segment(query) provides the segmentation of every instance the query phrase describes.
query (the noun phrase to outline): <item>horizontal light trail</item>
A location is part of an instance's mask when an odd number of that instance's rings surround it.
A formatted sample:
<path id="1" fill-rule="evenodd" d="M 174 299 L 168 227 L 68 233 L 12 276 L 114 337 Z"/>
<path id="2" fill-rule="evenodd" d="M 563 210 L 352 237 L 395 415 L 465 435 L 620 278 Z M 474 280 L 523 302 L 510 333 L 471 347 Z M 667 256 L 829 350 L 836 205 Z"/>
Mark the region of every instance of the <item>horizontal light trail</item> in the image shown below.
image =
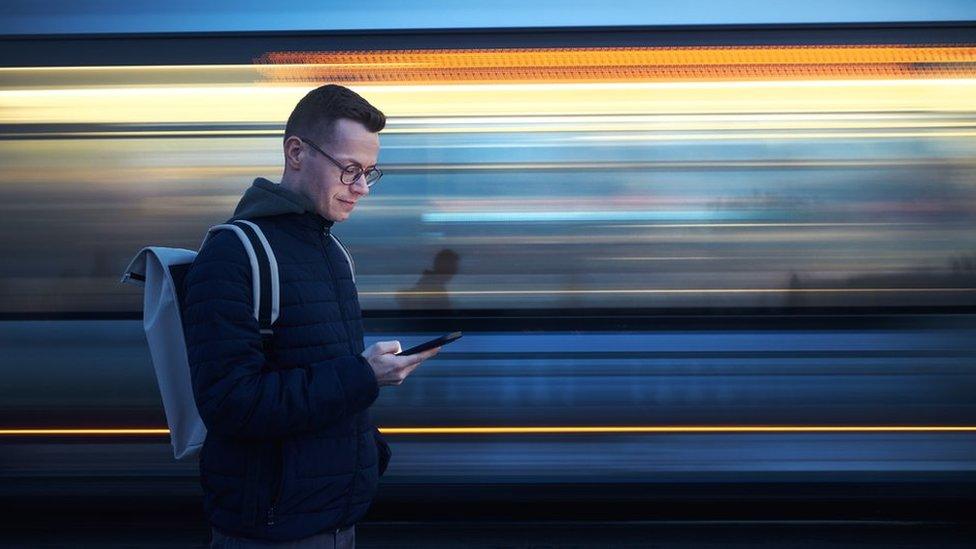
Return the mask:
<path id="1" fill-rule="evenodd" d="M 786 133 L 735 132 L 719 133 L 683 133 L 679 134 L 657 133 L 649 133 L 645 135 L 604 135 L 580 136 L 576 139 L 583 141 L 701 141 L 724 140 L 794 140 L 815 139 L 819 140 L 834 139 L 844 139 L 941 138 L 975 137 L 976 132 L 967 130 L 947 131 L 931 130 L 933 131 L 884 131 L 864 132 L 858 131 L 824 132 L 806 131 L 792 134 Z"/>
<path id="2" fill-rule="evenodd" d="M 586 259 L 597 261 L 706 261 L 719 260 L 728 261 L 730 258 L 726 256 L 678 256 L 674 257 L 662 256 L 639 256 L 635 257 L 589 257 Z M 734 259 L 744 259 L 739 256 Z"/>
<path id="3" fill-rule="evenodd" d="M 976 426 L 592 426 L 554 427 L 419 427 L 415 428 L 405 427 L 396 427 L 380 428 L 381 432 L 392 435 L 403 434 L 600 434 L 653 433 L 760 433 L 783 432 L 976 432 Z"/>
<path id="4" fill-rule="evenodd" d="M 94 78 L 117 74 L 125 75 L 131 84 L 152 83 L 151 75 L 166 74 L 192 79 L 219 77 L 230 81 L 309 82 L 335 81 L 350 84 L 391 83 L 410 84 L 531 81 L 596 82 L 628 80 L 805 79 L 858 78 L 883 79 L 939 76 L 947 79 L 976 73 L 976 49 L 969 44 L 941 45 L 875 44 L 849 45 L 707 46 L 433 49 L 350 51 L 290 51 L 268 52 L 250 64 L 17 67 L 0 68 L 0 75 L 23 84 L 74 74 L 90 75 Z"/>
<path id="5" fill-rule="evenodd" d="M 467 212 L 435 212 L 421 214 L 421 220 L 426 223 L 519 222 L 541 222 L 626 221 L 652 221 L 657 220 L 668 221 L 690 219 L 712 219 L 719 220 L 738 219 L 750 216 L 739 212 L 729 211 L 690 211 L 581 211 L 491 212 L 487 211 Z"/>
<path id="6" fill-rule="evenodd" d="M 892 158 L 883 160 L 799 160 L 748 161 L 728 160 L 700 161 L 595 162 L 573 162 L 471 163 L 439 164 L 434 163 L 416 164 L 382 164 L 384 171 L 409 172 L 422 172 L 449 171 L 453 172 L 508 171 L 577 171 L 669 169 L 737 169 L 776 168 L 871 168 L 944 166 L 949 163 L 955 166 L 976 167 L 976 160 L 963 158 L 945 159 L 918 159 Z M 516 149 L 519 145 L 506 145 Z M 429 147 L 434 150 L 440 147 Z"/>
<path id="7" fill-rule="evenodd" d="M 749 113 L 753 115 L 886 113 L 890 114 L 953 113 L 959 116 L 975 112 L 976 79 L 972 78 L 947 79 L 674 82 L 449 84 L 401 85 L 351 85 L 354 89 L 373 103 L 381 106 L 389 118 L 512 116 L 590 116 L 675 115 L 691 113 L 710 116 Z M 310 88 L 306 85 L 277 85 L 215 82 L 190 84 L 159 80 L 139 86 L 116 85 L 81 86 L 70 81 L 33 87 L 15 87 L 6 82 L 0 86 L 0 124 L 158 124 L 167 125 L 220 123 L 281 124 L 293 106 Z"/>
<path id="8" fill-rule="evenodd" d="M 562 127 L 555 128 L 536 125 L 513 127 L 485 126 L 413 128 L 408 129 L 392 127 L 384 130 L 384 134 L 483 134 L 528 133 L 603 134 L 599 135 L 568 135 L 557 142 L 560 147 L 588 147 L 590 141 L 611 142 L 668 141 L 773 140 L 890 139 L 926 139 L 971 137 L 976 136 L 976 131 L 944 129 L 935 125 L 917 124 L 918 130 L 906 131 L 902 125 L 890 130 L 862 131 L 853 128 L 835 131 L 814 131 L 800 127 L 765 128 L 755 127 L 748 130 L 710 126 L 708 132 L 679 128 L 620 128 L 579 126 L 570 128 Z M 123 130 L 112 128 L 78 131 L 53 128 L 40 131 L 23 131 L 18 128 L 13 131 L 0 131 L 0 138 L 28 139 L 45 138 L 67 139 L 80 138 L 180 138 L 237 137 L 266 137 L 281 138 L 282 130 L 233 130 L 211 129 L 185 130 Z M 462 143 L 431 145 L 430 149 L 466 149 L 513 148 L 511 143 Z M 542 170 L 599 168 L 591 163 L 539 163 L 525 164 L 526 169 Z M 462 165 L 447 165 L 454 169 L 478 170 L 499 169 L 512 169 L 517 163 L 474 163 Z M 645 162 L 621 162 L 613 165 L 628 168 L 661 167 L 671 164 L 680 166 L 697 164 L 692 162 L 649 161 Z M 746 167 L 767 167 L 777 163 L 764 161 L 727 161 L 731 165 Z M 879 161 L 863 160 L 839 160 L 836 162 L 856 167 L 880 165 Z M 794 166 L 818 166 L 830 162 L 797 160 L 778 164 Z M 552 146 L 554 139 L 548 139 L 536 144 L 518 146 Z M 898 165 L 933 161 L 906 159 L 898 161 Z M 621 134 L 621 132 L 645 131 L 643 135 Z M 965 123 L 958 126 L 970 128 L 976 123 Z M 408 148 L 401 146 L 389 146 L 388 149 Z M 715 162 L 698 162 L 703 165 L 710 165 Z"/>
<path id="9" fill-rule="evenodd" d="M 976 288 L 787 288 L 757 288 L 755 289 L 630 289 L 608 290 L 469 290 L 445 291 L 360 291 L 359 296 L 432 296 L 493 295 L 548 295 L 593 294 L 636 295 L 653 294 L 734 294 L 765 293 L 843 293 L 884 292 L 888 293 L 933 292 L 971 293 L 976 292 Z"/>
<path id="10" fill-rule="evenodd" d="M 769 426 L 580 426 L 486 427 L 383 427 L 379 429 L 383 434 L 396 435 L 461 435 L 484 434 L 559 434 L 696 433 L 800 433 L 809 432 L 832 433 L 859 432 L 912 432 L 931 433 L 976 432 L 976 426 L 944 426 L 940 425 L 924 426 L 810 426 L 773 425 Z M 106 428 L 102 429 L 0 429 L 0 436 L 169 436 L 169 430 L 161 428 L 149 429 Z"/>
<path id="11" fill-rule="evenodd" d="M 292 51 L 270 52 L 257 59 L 262 73 L 268 80 L 280 82 L 306 81 L 369 82 L 472 82 L 545 81 L 590 82 L 618 81 L 766 79 L 895 78 L 938 76 L 948 78 L 972 75 L 976 67 L 976 49 L 967 45 L 939 46 L 891 45 L 716 46 L 525 48 L 343 51 Z"/>
<path id="12" fill-rule="evenodd" d="M 0 429 L 0 436 L 152 436 L 169 435 L 169 429 L 161 428 L 133 428 L 129 429 L 123 428 L 97 428 L 87 429 L 83 428 L 73 429 L 63 428 L 65 429 Z"/>
<path id="13" fill-rule="evenodd" d="M 839 222 L 835 223 L 829 222 L 797 222 L 795 223 L 689 223 L 634 225 L 626 225 L 627 229 L 636 228 L 709 228 L 713 227 L 720 228 L 750 228 L 773 227 L 779 228 L 802 227 L 819 227 L 823 228 L 846 227 L 888 227 L 921 226 L 928 224 L 919 222 Z"/>
<path id="14" fill-rule="evenodd" d="M 417 118 L 403 117 L 389 119 L 383 134 L 524 133 L 571 134 L 578 133 L 634 132 L 752 132 L 791 132 L 813 130 L 855 131 L 883 133 L 887 130 L 903 132 L 909 130 L 918 132 L 976 128 L 976 116 L 929 112 L 924 113 L 811 113 L 684 115 L 607 115 L 440 117 Z M 238 123 L 221 125 L 193 124 L 189 127 L 147 124 L 143 127 L 107 125 L 101 128 L 73 128 L 69 125 L 32 130 L 32 125 L 28 123 L 6 129 L 0 136 L 25 139 L 36 136 L 79 137 L 120 137 L 269 136 L 280 137 L 282 130 L 281 123 L 246 124 Z M 572 135 L 550 135 L 546 140 L 562 139 L 563 146 L 579 139 Z M 399 148 L 395 144 L 384 148 Z"/>
<path id="15" fill-rule="evenodd" d="M 823 227 L 872 226 L 868 224 L 850 223 L 785 223 L 741 222 L 721 223 L 717 222 L 769 216 L 771 212 L 758 212 L 746 213 L 738 211 L 693 210 L 652 211 L 512 211 L 427 212 L 421 214 L 421 220 L 425 223 L 495 223 L 518 222 L 608 222 L 707 220 L 715 220 L 716 222 L 692 223 L 680 223 L 639 225 L 645 227 Z M 895 226 L 899 223 L 878 223 L 873 226 Z M 634 225 L 627 225 L 631 228 L 638 227 Z"/>
<path id="16" fill-rule="evenodd" d="M 860 79 L 826 80 L 793 80 L 741 81 L 733 80 L 690 82 L 680 81 L 646 82 L 597 82 L 575 83 L 525 82 L 450 84 L 425 82 L 421 85 L 389 84 L 362 84 L 354 87 L 361 90 L 420 93 L 457 91 L 462 92 L 503 91 L 551 92 L 555 90 L 589 91 L 652 90 L 732 90 L 776 88 L 807 89 L 864 87 L 876 89 L 895 88 L 913 88 L 932 85 L 963 88 L 973 85 L 976 78 L 975 72 L 971 78 L 944 79 L 936 78 L 868 80 Z M 216 91 L 239 95 L 255 94 L 272 95 L 293 92 L 308 91 L 309 87 L 305 85 L 289 85 L 229 84 L 217 81 L 204 85 L 190 85 L 179 83 L 157 82 L 149 85 L 131 86 L 102 85 L 98 86 L 72 86 L 69 80 L 65 85 L 33 88 L 12 86 L 6 83 L 2 85 L 4 93 L 19 97 L 25 97 L 36 94 L 42 96 L 95 96 L 104 94 L 108 91 L 135 97 L 144 97 L 157 94 L 161 91 L 176 92 L 188 96 L 209 94 Z M 75 68 L 65 68 L 71 72 Z"/>

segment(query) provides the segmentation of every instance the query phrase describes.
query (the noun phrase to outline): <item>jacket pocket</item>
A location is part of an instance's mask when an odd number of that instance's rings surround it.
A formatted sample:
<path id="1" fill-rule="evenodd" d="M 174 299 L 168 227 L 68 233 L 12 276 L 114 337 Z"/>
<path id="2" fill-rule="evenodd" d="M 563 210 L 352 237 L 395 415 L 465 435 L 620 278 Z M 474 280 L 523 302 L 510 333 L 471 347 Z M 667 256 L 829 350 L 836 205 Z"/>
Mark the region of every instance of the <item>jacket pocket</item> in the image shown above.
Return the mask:
<path id="1" fill-rule="evenodd" d="M 355 435 L 340 437 L 319 437 L 313 436 L 300 438 L 295 440 L 295 466 L 296 476 L 302 478 L 346 476 L 355 474 L 357 457 L 357 439 Z"/>
<path id="2" fill-rule="evenodd" d="M 377 447 L 378 473 L 381 477 L 386 470 L 392 455 L 390 447 L 381 434 L 377 427 L 373 427 L 373 437 Z"/>

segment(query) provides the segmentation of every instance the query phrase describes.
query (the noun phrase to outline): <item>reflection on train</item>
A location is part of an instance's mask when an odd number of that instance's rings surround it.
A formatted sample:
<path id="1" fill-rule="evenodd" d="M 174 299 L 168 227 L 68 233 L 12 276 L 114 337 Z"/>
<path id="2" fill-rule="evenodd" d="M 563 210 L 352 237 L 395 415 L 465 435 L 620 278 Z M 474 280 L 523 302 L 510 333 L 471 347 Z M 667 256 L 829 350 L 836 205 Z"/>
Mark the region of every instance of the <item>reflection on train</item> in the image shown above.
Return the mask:
<path id="1" fill-rule="evenodd" d="M 390 433 L 397 455 L 388 481 L 397 484 L 724 482 L 780 478 L 801 483 L 829 479 L 973 482 L 976 378 L 976 229 L 976 59 L 973 29 L 915 28 L 885 35 L 855 29 L 779 33 L 758 29 L 714 35 L 610 30 L 574 51 L 578 33 L 549 33 L 544 43 L 487 33 L 465 37 L 378 36 L 367 50 L 356 37 L 331 37 L 332 50 L 273 36 L 238 40 L 240 64 L 208 63 L 208 50 L 187 36 L 185 48 L 156 48 L 152 37 L 115 39 L 159 62 L 0 67 L 0 312 L 3 316 L 0 398 L 1 429 L 95 427 L 152 427 L 164 424 L 138 320 L 141 295 L 117 280 L 130 257 L 145 244 L 196 248 L 208 226 L 223 221 L 253 177 L 279 178 L 282 123 L 298 97 L 323 78 L 346 82 L 389 114 L 380 157 L 385 176 L 353 218 L 336 229 L 353 254 L 370 341 L 398 337 L 407 345 L 432 333 L 463 329 L 467 336 L 375 405 L 375 420 Z M 3 474 L 16 477 L 64 476 L 69 459 L 78 475 L 192 475 L 192 465 L 168 463 L 165 444 L 124 437 L 123 449 L 104 442 L 64 446 L 22 436 L 3 453 Z"/>
<path id="2" fill-rule="evenodd" d="M 280 177 L 280 136 L 289 106 L 319 79 L 342 79 L 387 112 L 391 120 L 382 138 L 381 163 L 387 175 L 355 217 L 337 229 L 357 258 L 359 291 L 366 310 L 575 309 L 579 308 L 650 309 L 973 306 L 976 302 L 976 79 L 976 53 L 957 45 L 731 46 L 500 49 L 493 53 L 472 49 L 286 54 L 273 52 L 242 65 L 55 67 L 6 68 L 0 94 L 0 210 L 1 214 L 0 313 L 130 312 L 138 309 L 138 289 L 119 288 L 116 279 L 134 250 L 147 243 L 195 248 L 208 226 L 223 221 L 254 176 Z M 451 276 L 438 281 L 425 274 L 441 253 L 453 253 Z"/>

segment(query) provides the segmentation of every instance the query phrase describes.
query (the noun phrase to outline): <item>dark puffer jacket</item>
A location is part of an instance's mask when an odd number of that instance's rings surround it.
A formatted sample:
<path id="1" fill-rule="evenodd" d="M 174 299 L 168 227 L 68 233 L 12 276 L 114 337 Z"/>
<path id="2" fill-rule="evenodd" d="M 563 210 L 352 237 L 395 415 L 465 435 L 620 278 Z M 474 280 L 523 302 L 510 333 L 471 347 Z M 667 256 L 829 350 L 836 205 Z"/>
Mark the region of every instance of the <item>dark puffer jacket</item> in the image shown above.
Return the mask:
<path id="1" fill-rule="evenodd" d="M 364 348 L 361 312 L 350 266 L 344 254 L 329 235 L 332 223 L 317 215 L 308 199 L 259 178 L 243 197 L 232 219 L 248 219 L 261 226 L 278 260 L 281 295 L 279 316 L 267 354 L 263 349 L 258 324 L 253 315 L 250 265 L 238 236 L 229 231 L 216 232 L 202 248 L 184 280 L 183 320 L 196 403 L 209 433 L 199 459 L 205 509 L 212 525 L 232 536 L 272 540 L 292 540 L 354 524 L 366 513 L 376 492 L 381 461 L 388 459 L 388 449 L 371 423 L 367 410 L 378 395 L 378 385 L 369 364 L 360 355 Z"/>

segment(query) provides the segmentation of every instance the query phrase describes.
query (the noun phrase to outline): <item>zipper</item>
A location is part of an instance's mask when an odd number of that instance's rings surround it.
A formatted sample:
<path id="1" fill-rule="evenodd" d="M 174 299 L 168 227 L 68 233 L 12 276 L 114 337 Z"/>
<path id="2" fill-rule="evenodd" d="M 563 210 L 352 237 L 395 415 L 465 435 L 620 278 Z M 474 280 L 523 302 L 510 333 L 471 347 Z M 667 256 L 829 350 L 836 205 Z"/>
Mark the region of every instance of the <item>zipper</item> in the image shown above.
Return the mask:
<path id="1" fill-rule="evenodd" d="M 339 528 L 337 528 L 336 533 L 340 530 L 345 523 L 347 519 L 355 493 L 356 480 L 359 469 L 358 467 L 360 454 L 360 436 L 357 424 L 353 426 L 356 440 L 356 454 L 352 476 L 350 490 L 342 517 L 339 523 Z"/>
<path id="2" fill-rule="evenodd" d="M 356 453 L 349 493 L 346 504 L 337 529 L 336 534 L 340 531 L 349 514 L 355 491 L 357 473 L 358 475 L 360 456 L 360 445 L 358 423 L 357 421 L 353 426 L 354 435 L 356 440 Z M 327 230 L 322 232 L 323 242 L 323 250 L 328 268 L 338 297 L 339 289 L 339 284 L 332 266 L 329 260 L 328 251 L 329 240 L 334 240 L 339 250 L 348 260 L 351 273 L 354 273 L 354 266 L 351 258 L 341 243 Z M 340 314 L 345 324 L 347 319 L 340 305 Z M 350 338 L 349 343 L 350 349 L 355 356 L 352 338 Z"/>
<path id="3" fill-rule="evenodd" d="M 278 472 L 276 485 L 272 499 L 267 514 L 267 518 L 266 522 L 267 526 L 273 526 L 275 523 L 275 517 L 277 504 L 281 497 L 283 486 L 284 462 L 283 441 L 279 441 L 277 450 L 278 458 Z"/>

